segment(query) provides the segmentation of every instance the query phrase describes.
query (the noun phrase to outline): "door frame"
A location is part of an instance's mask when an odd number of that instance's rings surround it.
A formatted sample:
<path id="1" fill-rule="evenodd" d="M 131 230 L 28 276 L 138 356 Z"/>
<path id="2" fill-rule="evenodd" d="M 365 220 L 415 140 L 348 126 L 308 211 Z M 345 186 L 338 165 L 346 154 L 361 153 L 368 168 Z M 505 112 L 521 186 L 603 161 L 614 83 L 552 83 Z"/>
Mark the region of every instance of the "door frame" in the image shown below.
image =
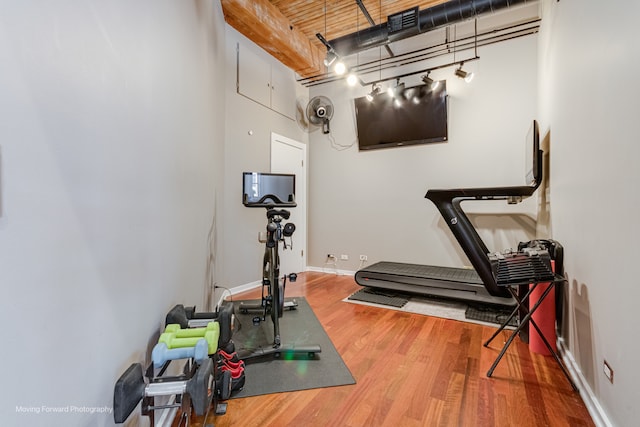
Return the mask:
<path id="1" fill-rule="evenodd" d="M 308 184 L 307 186 L 308 171 L 307 167 L 308 161 L 308 154 L 307 145 L 303 143 L 276 133 L 272 131 L 271 136 L 270 165 L 271 172 L 274 172 L 273 167 L 273 148 L 274 144 L 286 144 L 301 150 L 303 159 L 302 167 L 303 171 L 302 177 L 295 178 L 302 181 L 298 186 L 296 197 L 297 207 L 295 208 L 300 214 L 297 221 L 296 228 L 296 237 L 301 240 L 295 246 L 302 248 L 302 271 L 307 271 L 307 243 L 308 229 L 307 225 L 308 221 L 307 208 L 307 194 Z M 298 197 L 301 190 L 303 193 L 302 198 Z"/>

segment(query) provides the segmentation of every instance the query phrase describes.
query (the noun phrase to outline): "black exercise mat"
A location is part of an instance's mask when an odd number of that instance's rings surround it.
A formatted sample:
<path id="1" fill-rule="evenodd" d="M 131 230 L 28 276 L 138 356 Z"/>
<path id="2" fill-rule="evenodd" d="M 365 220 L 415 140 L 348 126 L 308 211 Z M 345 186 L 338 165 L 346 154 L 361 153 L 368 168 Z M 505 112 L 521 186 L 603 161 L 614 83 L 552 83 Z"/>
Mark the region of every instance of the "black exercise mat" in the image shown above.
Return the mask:
<path id="1" fill-rule="evenodd" d="M 305 298 L 287 298 L 286 301 L 296 300 L 298 309 L 285 311 L 279 322 L 281 338 L 284 345 L 292 344 L 297 346 L 319 344 L 322 350 L 311 360 L 303 357 L 292 360 L 268 357 L 248 362 L 245 368 L 246 382 L 244 388 L 232 397 L 237 398 L 275 393 L 343 385 L 355 384 L 355 380 L 310 307 Z M 270 317 L 255 327 L 251 319 L 262 312 L 240 313 L 239 302 L 235 302 L 236 330 L 233 335 L 236 351 L 240 352 L 244 349 L 269 348 L 273 340 L 273 326 Z"/>
<path id="2" fill-rule="evenodd" d="M 400 295 L 396 292 L 386 292 L 364 287 L 366 288 L 361 289 L 348 297 L 349 300 L 361 301 L 366 302 L 392 306 L 394 307 L 401 308 L 409 301 L 409 298 Z"/>

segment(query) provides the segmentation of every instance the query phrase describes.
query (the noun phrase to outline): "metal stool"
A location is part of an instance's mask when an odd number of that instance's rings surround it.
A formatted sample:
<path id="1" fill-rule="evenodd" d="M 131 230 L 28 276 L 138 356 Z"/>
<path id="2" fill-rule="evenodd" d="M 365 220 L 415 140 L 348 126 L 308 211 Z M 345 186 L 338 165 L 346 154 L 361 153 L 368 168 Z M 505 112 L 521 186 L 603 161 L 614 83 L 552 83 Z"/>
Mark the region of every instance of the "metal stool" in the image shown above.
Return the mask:
<path id="1" fill-rule="evenodd" d="M 505 328 L 518 312 L 525 313 L 515 330 L 514 329 L 494 362 L 487 373 L 490 378 L 498 364 L 515 338 L 529 323 L 535 328 L 545 345 L 556 361 L 574 390 L 578 390 L 557 353 L 552 347 L 532 317 L 541 304 L 557 283 L 565 282 L 565 278 L 554 273 L 551 264 L 551 260 L 547 250 L 540 248 L 525 248 L 524 250 L 513 253 L 498 253 L 489 255 L 493 271 L 497 284 L 506 288 L 518 304 L 510 315 L 500 327 L 484 344 L 486 348 L 496 336 Z M 527 304 L 529 297 L 538 286 L 547 283 L 547 287 L 531 308 Z M 530 285 L 524 297 L 519 298 L 517 288 L 523 285 Z"/>

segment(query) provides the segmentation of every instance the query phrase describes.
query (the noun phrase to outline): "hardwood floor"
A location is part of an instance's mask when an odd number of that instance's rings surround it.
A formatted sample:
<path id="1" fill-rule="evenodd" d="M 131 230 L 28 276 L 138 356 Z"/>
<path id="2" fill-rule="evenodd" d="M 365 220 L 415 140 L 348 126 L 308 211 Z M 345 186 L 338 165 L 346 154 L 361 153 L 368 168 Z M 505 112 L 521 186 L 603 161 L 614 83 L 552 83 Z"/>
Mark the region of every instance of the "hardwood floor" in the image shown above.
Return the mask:
<path id="1" fill-rule="evenodd" d="M 530 353 L 527 345 L 516 339 L 490 379 L 485 375 L 508 335 L 496 339 L 488 349 L 482 343 L 491 336 L 495 328 L 474 324 L 342 302 L 344 298 L 360 288 L 350 276 L 308 272 L 299 275 L 298 281 L 287 285 L 287 296 L 305 296 L 357 382 L 353 385 L 228 400 L 227 414 L 208 421 L 217 427 L 238 426 L 403 426 L 594 426 L 580 395 L 574 392 L 553 358 Z M 235 300 L 259 297 L 260 293 L 256 291 L 234 296 Z"/>

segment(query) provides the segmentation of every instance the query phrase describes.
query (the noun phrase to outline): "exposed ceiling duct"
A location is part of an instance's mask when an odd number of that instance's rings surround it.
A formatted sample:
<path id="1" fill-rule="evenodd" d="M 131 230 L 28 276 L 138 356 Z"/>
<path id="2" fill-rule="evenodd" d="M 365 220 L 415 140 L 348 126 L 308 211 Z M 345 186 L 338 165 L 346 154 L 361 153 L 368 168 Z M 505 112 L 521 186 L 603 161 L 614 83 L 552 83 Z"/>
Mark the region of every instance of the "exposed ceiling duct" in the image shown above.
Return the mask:
<path id="1" fill-rule="evenodd" d="M 525 3 L 531 3 L 538 0 L 453 0 L 419 11 L 415 8 L 388 17 L 388 21 L 329 41 L 330 45 L 337 54 L 344 57 L 372 48 L 381 46 L 441 27 L 477 17 L 482 14 Z"/>

